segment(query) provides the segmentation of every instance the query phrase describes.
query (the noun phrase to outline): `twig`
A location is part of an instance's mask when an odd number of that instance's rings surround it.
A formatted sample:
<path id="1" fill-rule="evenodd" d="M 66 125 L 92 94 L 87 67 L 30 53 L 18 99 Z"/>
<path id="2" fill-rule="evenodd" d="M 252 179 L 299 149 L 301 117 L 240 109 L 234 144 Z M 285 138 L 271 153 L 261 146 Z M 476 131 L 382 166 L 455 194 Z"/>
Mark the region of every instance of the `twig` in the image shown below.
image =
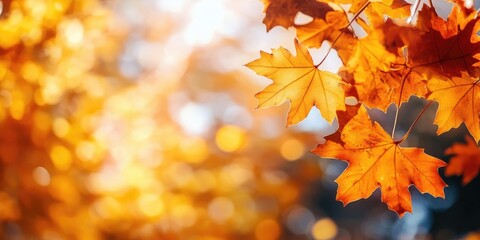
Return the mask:
<path id="1" fill-rule="evenodd" d="M 410 127 L 405 134 L 400 140 L 399 140 L 395 142 L 399 144 L 401 143 L 408 137 L 411 132 L 413 128 L 417 123 L 420 118 L 424 113 L 426 110 L 433 102 L 431 99 L 424 107 L 420 113 L 416 118 Z"/>
<path id="2" fill-rule="evenodd" d="M 318 68 L 326 59 L 331 51 L 332 50 L 339 39 L 351 25 L 366 8 L 370 3 L 370 1 L 367 1 L 362 7 L 354 16 L 350 22 L 348 24 L 340 33 L 332 43 L 323 59 L 316 65 L 314 66 Z"/>

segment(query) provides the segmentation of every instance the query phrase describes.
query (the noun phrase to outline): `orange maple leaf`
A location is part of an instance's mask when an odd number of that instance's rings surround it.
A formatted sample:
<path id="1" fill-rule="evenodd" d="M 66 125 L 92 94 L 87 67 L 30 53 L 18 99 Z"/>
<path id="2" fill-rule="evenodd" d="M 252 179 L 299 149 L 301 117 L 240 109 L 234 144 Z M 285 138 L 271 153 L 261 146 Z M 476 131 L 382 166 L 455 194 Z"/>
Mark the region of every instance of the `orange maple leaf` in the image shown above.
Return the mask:
<path id="1" fill-rule="evenodd" d="M 467 136 L 466 138 L 466 144 L 457 143 L 452 146 L 445 151 L 445 154 L 449 155 L 453 155 L 447 167 L 445 172 L 446 176 L 463 175 L 462 183 L 465 185 L 467 184 L 477 176 L 480 170 L 480 149 L 472 138 Z"/>
<path id="2" fill-rule="evenodd" d="M 430 25 L 432 26 L 428 26 L 440 32 L 443 38 L 447 39 L 458 34 L 459 26 L 459 24 L 465 22 L 465 14 L 458 5 L 454 5 L 448 17 L 447 21 L 446 21 L 442 18 L 438 16 L 434 12 L 430 11 Z"/>
<path id="3" fill-rule="evenodd" d="M 333 10 L 327 3 L 322 2 L 314 0 L 263 0 L 264 6 L 265 17 L 263 21 L 267 28 L 267 32 L 276 26 L 281 26 L 287 28 L 293 25 L 295 17 L 299 11 L 314 18 L 325 18 L 326 13 Z"/>
<path id="4" fill-rule="evenodd" d="M 296 124 L 305 118 L 313 106 L 316 106 L 320 111 L 323 117 L 331 124 L 336 116 L 336 110 L 345 110 L 344 95 L 344 90 L 341 85 L 341 78 L 336 74 L 320 70 L 314 64 L 310 54 L 307 49 L 299 44 L 296 39 L 295 46 L 297 55 L 293 56 L 288 50 L 282 47 L 272 50 L 272 54 L 261 52 L 261 57 L 245 65 L 253 70 L 258 74 L 269 78 L 273 80 L 272 84 L 268 86 L 256 95 L 259 100 L 258 108 L 262 108 L 279 105 L 288 99 L 291 103 L 287 119 L 287 125 Z"/>
<path id="5" fill-rule="evenodd" d="M 338 185 L 337 200 L 341 201 L 344 205 L 362 198 L 368 198 L 380 186 L 382 202 L 386 203 L 389 209 L 394 211 L 400 216 L 412 211 L 411 196 L 408 188 L 413 184 L 421 193 L 428 193 L 435 197 L 445 197 L 444 189 L 446 185 L 438 173 L 438 168 L 447 165 L 442 161 L 425 153 L 421 148 L 399 147 L 400 141 L 394 141 L 377 122 L 372 123 L 365 108 L 361 106 L 357 115 L 344 126 L 341 135 L 342 143 L 330 141 L 316 147 L 313 152 L 322 157 L 342 159 L 350 164 L 336 180 Z"/>
<path id="6" fill-rule="evenodd" d="M 398 106 L 407 101 L 410 96 L 415 95 L 422 97 L 427 93 L 426 81 L 422 76 L 405 65 L 406 60 L 402 53 L 405 48 L 399 49 L 391 39 L 393 34 L 389 31 L 393 31 L 404 30 L 397 27 L 391 21 L 375 26 L 368 25 L 362 21 L 358 22 L 368 34 L 366 37 L 349 41 L 354 43 L 347 46 L 343 45 L 337 48 L 340 57 L 345 64 L 341 71 L 352 73 L 352 78 L 347 78 L 345 81 L 353 85 L 357 92 L 359 101 L 370 107 L 375 107 L 385 111 L 391 103 L 396 103 Z M 376 23 L 381 17 L 370 11 L 366 11 Z"/>
<path id="7" fill-rule="evenodd" d="M 355 72 L 354 84 L 359 96 L 360 101 L 371 107 L 375 107 L 385 110 L 393 102 L 399 105 L 407 100 L 412 94 L 421 97 L 427 97 L 427 79 L 446 79 L 456 76 L 461 76 L 462 71 L 467 72 L 472 76 L 478 76 L 478 63 L 480 44 L 476 33 L 480 28 L 480 22 L 471 15 L 467 15 L 458 8 L 453 9 L 448 21 L 439 18 L 427 7 L 419 14 L 419 22 L 428 32 L 417 29 L 398 26 L 389 21 L 377 26 L 377 32 L 370 31 L 377 34 L 383 30 L 384 37 L 380 38 L 380 44 L 388 46 L 387 50 L 393 52 L 400 47 L 396 62 L 392 64 L 392 68 L 388 71 L 384 68 L 377 72 L 369 70 L 365 71 L 355 66 L 347 69 L 351 72 Z M 374 22 L 378 22 L 378 16 L 367 10 L 368 15 L 374 17 Z M 383 56 L 377 53 L 372 55 Z"/>
<path id="8" fill-rule="evenodd" d="M 454 77 L 450 79 L 442 79 L 434 78 L 429 81 L 427 86 L 432 93 L 431 94 L 428 99 L 434 100 L 438 102 L 439 106 L 435 117 L 434 122 L 439 127 L 436 134 L 440 134 L 449 131 L 450 129 L 459 127 L 461 123 L 465 123 L 467 128 L 474 138 L 477 143 L 480 138 L 480 79 L 471 77 L 464 73 L 463 72 L 462 77 Z"/>
<path id="9" fill-rule="evenodd" d="M 480 29 L 480 18 L 476 18 L 474 13 L 468 16 L 458 12 L 460 9 L 453 9 L 451 14 L 447 21 L 440 19 L 431 17 L 431 8 L 425 7 L 419 15 L 421 22 L 427 22 L 431 21 L 432 27 L 429 32 L 423 33 L 419 31 L 416 33 L 410 33 L 412 36 L 405 40 L 405 45 L 408 45 L 409 62 L 407 62 L 408 67 L 417 72 L 429 78 L 436 77 L 444 77 L 461 76 L 462 71 L 468 72 L 472 76 L 479 76 L 479 72 L 475 65 L 478 61 L 475 55 L 479 53 L 480 49 L 480 38 L 477 34 Z M 428 18 L 429 21 L 426 20 L 421 18 Z"/>
<path id="10" fill-rule="evenodd" d="M 305 46 L 319 48 L 322 44 L 325 39 L 332 42 L 342 34 L 342 33 L 349 24 L 349 22 L 346 13 L 342 11 L 331 11 L 326 14 L 325 19 L 315 19 L 311 22 L 307 24 L 303 25 L 296 26 L 297 36 L 298 40 Z M 345 42 L 345 36 L 342 40 L 342 44 L 346 45 L 350 43 Z"/>
<path id="11" fill-rule="evenodd" d="M 367 80 L 363 81 L 356 79 L 354 85 L 358 94 L 358 99 L 367 106 L 377 108 L 385 112 L 390 105 L 394 103 L 398 106 L 407 101 L 413 95 L 420 97 L 424 97 L 427 92 L 426 84 L 421 75 L 415 72 L 409 72 L 407 68 L 403 68 L 394 71 L 384 72 L 380 71 L 374 74 L 366 71 Z"/>
<path id="12" fill-rule="evenodd" d="M 390 65 L 395 62 L 397 56 L 386 50 L 382 42 L 383 38 L 382 32 L 371 30 L 367 37 L 357 40 L 348 61 L 345 67 L 354 74 L 355 84 L 368 84 L 371 80 L 372 76 L 376 75 L 378 72 L 383 71 L 385 72 L 390 70 Z"/>

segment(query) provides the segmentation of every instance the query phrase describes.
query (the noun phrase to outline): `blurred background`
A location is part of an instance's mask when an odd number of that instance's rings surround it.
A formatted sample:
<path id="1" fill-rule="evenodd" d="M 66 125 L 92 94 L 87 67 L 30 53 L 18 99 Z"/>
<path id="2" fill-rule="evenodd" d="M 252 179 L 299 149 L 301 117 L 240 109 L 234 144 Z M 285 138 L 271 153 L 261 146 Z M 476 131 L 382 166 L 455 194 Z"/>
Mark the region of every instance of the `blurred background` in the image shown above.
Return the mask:
<path id="1" fill-rule="evenodd" d="M 336 188 L 334 181 L 347 165 L 343 162 L 315 157 L 310 151 L 337 127 L 329 126 L 314 108 L 306 121 L 286 129 L 285 116 L 289 105 L 255 111 L 256 101 L 253 95 L 269 83 L 268 79 L 256 75 L 242 65 L 259 57 L 259 51 L 282 46 L 292 49 L 295 31 L 276 27 L 267 34 L 263 23 L 263 2 L 256 0 L 81 0 L 0 0 L 0 239 L 184 239 L 191 240 L 252 239 L 263 240 L 292 239 L 480 239 L 480 178 L 462 187 L 460 177 L 447 178 L 446 199 L 436 199 L 412 189 L 413 212 L 400 219 L 380 202 L 378 190 L 371 198 L 344 206 L 335 200 Z M 448 160 L 441 154 L 455 141 L 464 141 L 466 130 L 461 128 L 440 136 L 435 135 L 436 128 L 431 124 L 435 111 L 431 107 L 405 144 L 425 147 L 427 153 Z M 399 129 L 407 129 L 424 104 L 420 99 L 413 98 L 400 112 Z M 369 113 L 387 129 L 391 128 L 394 107 L 385 114 L 374 109 Z M 335 72 L 342 62 L 332 53 L 323 67 Z M 321 57 L 325 50 L 312 49 L 313 58 Z"/>

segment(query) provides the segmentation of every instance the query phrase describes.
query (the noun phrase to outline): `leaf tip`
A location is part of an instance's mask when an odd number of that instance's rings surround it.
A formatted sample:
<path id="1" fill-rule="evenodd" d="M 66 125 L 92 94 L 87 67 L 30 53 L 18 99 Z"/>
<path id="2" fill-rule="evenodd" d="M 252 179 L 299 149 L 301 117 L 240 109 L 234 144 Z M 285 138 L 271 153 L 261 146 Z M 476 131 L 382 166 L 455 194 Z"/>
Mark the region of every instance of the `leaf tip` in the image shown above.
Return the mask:
<path id="1" fill-rule="evenodd" d="M 324 145 L 322 144 L 317 144 L 317 146 L 316 146 L 312 149 L 309 151 L 314 154 L 319 155 L 319 149 L 321 145 Z"/>
<path id="2" fill-rule="evenodd" d="M 404 217 L 402 216 L 405 216 L 405 214 L 407 211 L 400 212 L 400 213 L 395 211 L 398 216 L 400 219 Z"/>
<path id="3" fill-rule="evenodd" d="M 346 207 L 350 202 L 338 196 L 338 193 L 337 196 L 336 200 L 342 203 L 343 207 Z"/>
<path id="4" fill-rule="evenodd" d="M 295 123 L 290 120 L 287 120 L 285 127 L 286 128 L 287 128 L 292 125 L 295 124 Z"/>
<path id="5" fill-rule="evenodd" d="M 399 218 L 402 218 L 407 213 L 412 213 L 412 209 L 411 205 L 405 207 L 399 206 L 395 208 L 396 207 L 391 207 L 387 205 L 388 209 L 394 212 L 398 215 Z"/>

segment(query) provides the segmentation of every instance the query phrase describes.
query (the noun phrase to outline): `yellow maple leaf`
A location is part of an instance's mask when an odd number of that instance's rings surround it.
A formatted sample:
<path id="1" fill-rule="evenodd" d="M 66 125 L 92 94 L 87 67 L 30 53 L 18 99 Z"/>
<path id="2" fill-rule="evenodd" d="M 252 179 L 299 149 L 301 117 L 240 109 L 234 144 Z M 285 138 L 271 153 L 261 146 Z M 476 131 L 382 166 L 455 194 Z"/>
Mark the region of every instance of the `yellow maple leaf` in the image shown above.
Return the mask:
<path id="1" fill-rule="evenodd" d="M 301 45 L 295 39 L 296 56 L 292 55 L 288 50 L 282 47 L 278 49 L 273 49 L 271 54 L 265 52 L 261 52 L 261 57 L 245 65 L 253 70 L 258 74 L 272 79 L 273 83 L 269 85 L 255 96 L 259 99 L 258 108 L 264 108 L 279 105 L 289 99 L 291 103 L 287 119 L 287 126 L 300 122 L 307 116 L 313 106 L 316 106 L 320 111 L 323 117 L 331 124 L 336 116 L 336 111 L 345 109 L 344 90 L 341 85 L 341 78 L 336 74 L 320 70 L 315 65 L 311 56 L 307 49 Z"/>

